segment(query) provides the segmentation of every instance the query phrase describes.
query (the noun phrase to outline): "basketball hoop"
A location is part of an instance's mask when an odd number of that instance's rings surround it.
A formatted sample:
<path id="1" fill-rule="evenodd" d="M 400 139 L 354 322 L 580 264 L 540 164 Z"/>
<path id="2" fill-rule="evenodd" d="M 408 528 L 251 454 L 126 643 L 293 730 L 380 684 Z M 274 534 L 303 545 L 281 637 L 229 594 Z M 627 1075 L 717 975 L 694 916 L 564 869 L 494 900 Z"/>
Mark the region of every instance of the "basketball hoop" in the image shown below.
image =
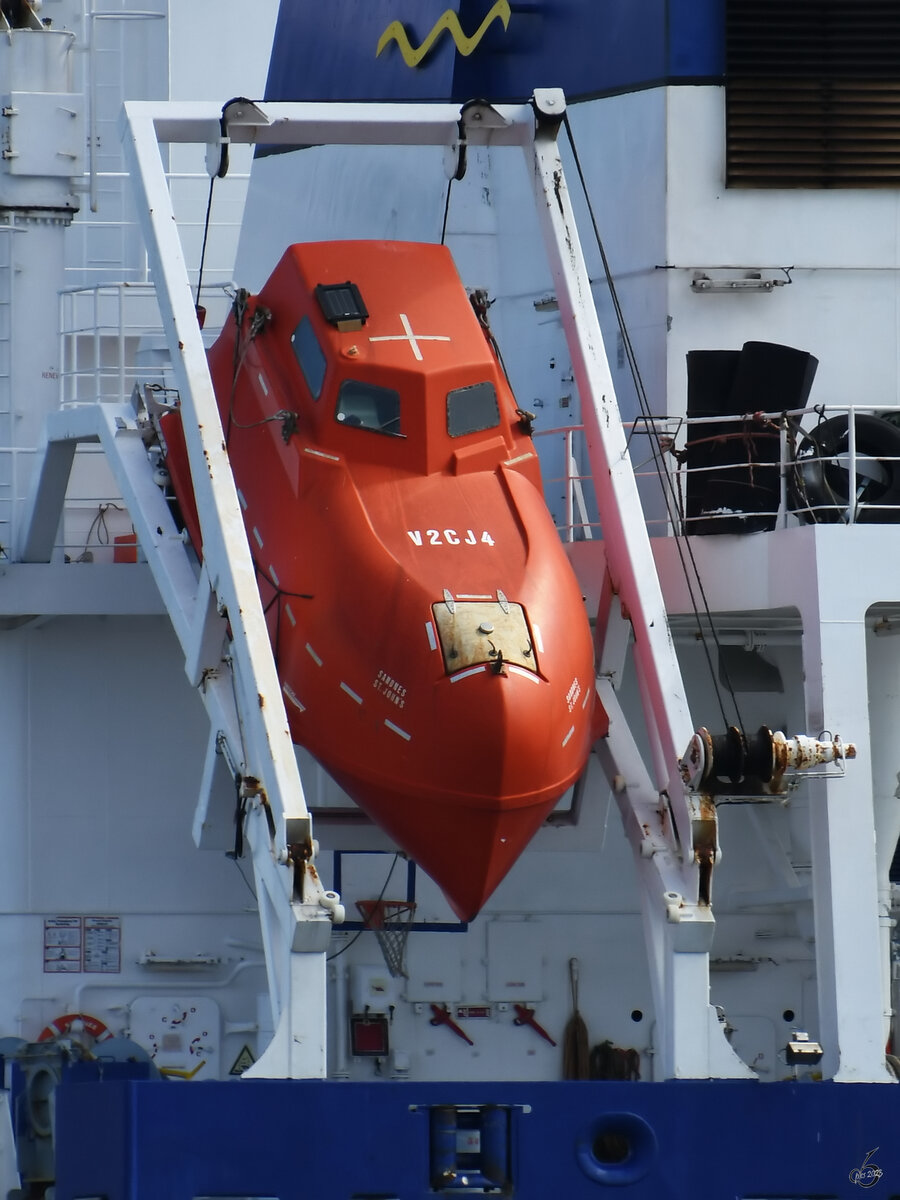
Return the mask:
<path id="1" fill-rule="evenodd" d="M 416 904 L 410 901 L 386 900 L 359 900 L 356 905 L 362 917 L 365 928 L 372 930 L 375 934 L 387 966 L 392 977 L 407 977 L 405 965 L 405 949 Z"/>

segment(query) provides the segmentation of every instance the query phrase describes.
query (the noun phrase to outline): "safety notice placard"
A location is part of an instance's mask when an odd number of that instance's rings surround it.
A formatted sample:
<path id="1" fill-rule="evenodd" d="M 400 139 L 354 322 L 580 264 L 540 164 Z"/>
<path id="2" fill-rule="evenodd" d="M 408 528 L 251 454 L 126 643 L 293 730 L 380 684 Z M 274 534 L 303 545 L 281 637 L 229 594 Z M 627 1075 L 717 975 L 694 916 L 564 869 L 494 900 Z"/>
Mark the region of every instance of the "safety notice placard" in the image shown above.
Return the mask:
<path id="1" fill-rule="evenodd" d="M 78 972 L 82 971 L 82 923 L 80 917 L 54 917 L 44 919 L 44 973 Z"/>
<path id="2" fill-rule="evenodd" d="M 119 973 L 121 969 L 121 918 L 104 916 L 58 916 L 44 919 L 43 956 L 44 973 Z"/>

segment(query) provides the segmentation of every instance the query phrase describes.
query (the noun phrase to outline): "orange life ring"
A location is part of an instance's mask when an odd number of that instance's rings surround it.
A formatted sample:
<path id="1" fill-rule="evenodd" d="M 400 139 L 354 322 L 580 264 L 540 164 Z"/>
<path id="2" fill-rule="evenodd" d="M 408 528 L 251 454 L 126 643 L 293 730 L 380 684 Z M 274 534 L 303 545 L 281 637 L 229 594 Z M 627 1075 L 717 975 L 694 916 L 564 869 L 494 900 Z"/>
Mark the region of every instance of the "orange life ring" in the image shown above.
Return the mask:
<path id="1" fill-rule="evenodd" d="M 91 1036 L 95 1041 L 104 1041 L 113 1037 L 112 1033 L 106 1025 L 96 1017 L 82 1013 L 69 1013 L 56 1018 L 47 1025 L 38 1037 L 38 1043 L 62 1038 L 67 1036 L 75 1022 L 81 1022 L 85 1032 Z"/>

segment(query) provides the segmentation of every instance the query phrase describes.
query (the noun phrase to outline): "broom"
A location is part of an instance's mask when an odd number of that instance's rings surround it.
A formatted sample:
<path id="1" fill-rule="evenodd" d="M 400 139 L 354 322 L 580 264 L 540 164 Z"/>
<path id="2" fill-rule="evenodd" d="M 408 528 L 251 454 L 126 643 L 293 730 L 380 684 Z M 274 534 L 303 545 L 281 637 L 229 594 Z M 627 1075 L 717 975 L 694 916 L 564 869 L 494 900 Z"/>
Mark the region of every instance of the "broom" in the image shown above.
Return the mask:
<path id="1" fill-rule="evenodd" d="M 565 1028 L 563 1046 L 563 1077 L 567 1080 L 585 1080 L 589 1078 L 589 1041 L 587 1028 L 578 1008 L 578 974 L 579 968 L 578 959 L 573 957 L 569 961 L 569 973 L 573 1010 Z"/>

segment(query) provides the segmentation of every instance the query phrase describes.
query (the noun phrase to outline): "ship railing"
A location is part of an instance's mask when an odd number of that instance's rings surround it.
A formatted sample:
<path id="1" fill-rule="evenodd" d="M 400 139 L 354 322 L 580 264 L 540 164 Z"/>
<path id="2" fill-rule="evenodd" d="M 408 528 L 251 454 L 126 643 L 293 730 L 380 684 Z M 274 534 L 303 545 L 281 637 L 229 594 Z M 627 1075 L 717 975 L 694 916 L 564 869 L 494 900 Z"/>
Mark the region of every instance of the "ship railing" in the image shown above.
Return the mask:
<path id="1" fill-rule="evenodd" d="M 103 402 L 121 402 L 128 398 L 136 384 L 173 385 L 168 353 L 153 282 L 101 282 L 65 289 L 60 295 L 60 405 L 64 407 L 76 404 Z M 231 304 L 232 284 L 204 287 L 199 303 L 208 313 L 209 342 L 224 322 Z"/>
<path id="2" fill-rule="evenodd" d="M 584 427 L 580 425 L 568 425 L 544 430 L 534 428 L 533 436 L 537 443 L 541 462 L 545 495 L 559 531 L 565 541 L 588 540 L 601 536 L 592 476 L 586 465 L 587 459 Z"/>
<path id="3" fill-rule="evenodd" d="M 625 423 L 628 446 L 643 505 L 645 523 L 652 537 L 676 533 L 698 535 L 757 532 L 806 524 L 900 523 L 900 405 L 825 404 L 788 411 L 690 417 L 648 417 Z M 574 425 L 535 432 L 543 462 L 545 493 L 564 541 L 580 541 L 603 537 L 591 472 L 584 425 Z"/>
<path id="4" fill-rule="evenodd" d="M 63 409 L 99 403 L 127 403 L 136 386 L 174 390 L 174 381 L 154 286 L 151 282 L 115 281 L 65 288 L 59 296 L 58 404 Z M 73 562 L 134 561 L 140 550 L 129 545 L 132 529 L 130 517 L 110 475 L 104 466 L 102 448 L 87 444 L 78 447 L 77 466 L 69 482 L 60 537 L 54 547 L 54 557 Z M 234 290 L 232 284 L 212 284 L 201 289 L 200 303 L 207 313 L 204 340 L 211 344 L 228 315 Z M 31 472 L 20 467 L 16 473 L 17 484 L 6 505 L 0 492 L 0 547 L 10 544 L 15 509 L 25 503 L 21 491 Z M 36 451 L 28 446 L 15 448 L 13 454 L 31 460 Z"/>

